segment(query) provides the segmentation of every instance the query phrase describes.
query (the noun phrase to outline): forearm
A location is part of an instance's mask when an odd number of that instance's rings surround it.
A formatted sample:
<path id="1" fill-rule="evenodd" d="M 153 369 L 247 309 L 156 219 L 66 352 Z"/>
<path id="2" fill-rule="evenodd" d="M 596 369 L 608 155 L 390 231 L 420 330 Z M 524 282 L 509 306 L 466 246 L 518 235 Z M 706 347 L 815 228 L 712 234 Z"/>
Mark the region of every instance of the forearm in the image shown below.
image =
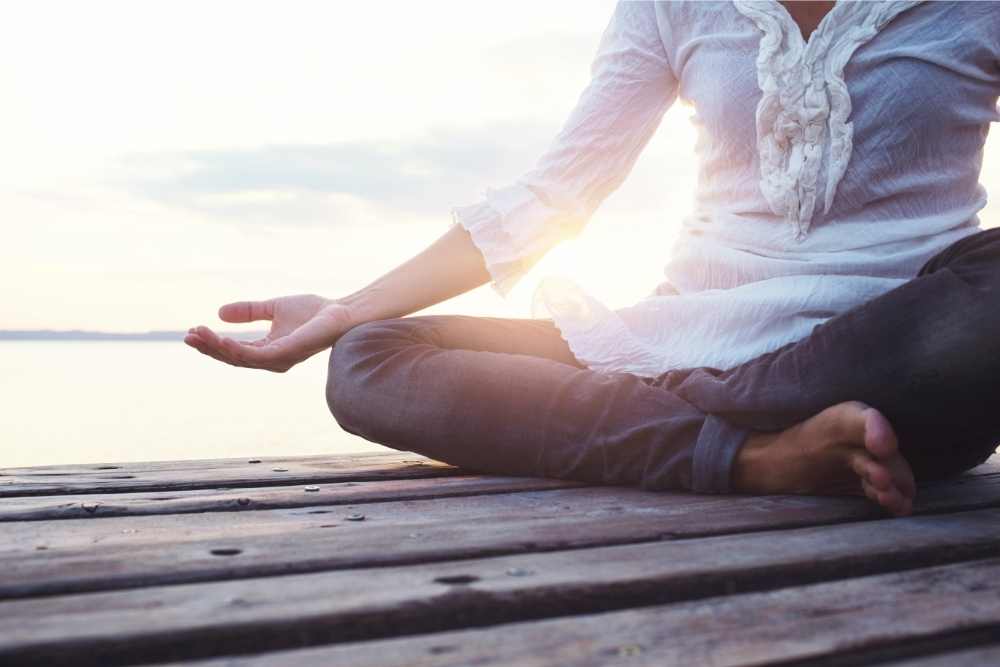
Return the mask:
<path id="1" fill-rule="evenodd" d="M 489 281 L 490 277 L 481 254 L 472 241 L 467 231 L 458 225 L 453 225 L 447 232 L 423 251 L 359 291 L 336 301 L 350 307 L 355 324 L 381 319 L 404 316 L 471 290 Z"/>

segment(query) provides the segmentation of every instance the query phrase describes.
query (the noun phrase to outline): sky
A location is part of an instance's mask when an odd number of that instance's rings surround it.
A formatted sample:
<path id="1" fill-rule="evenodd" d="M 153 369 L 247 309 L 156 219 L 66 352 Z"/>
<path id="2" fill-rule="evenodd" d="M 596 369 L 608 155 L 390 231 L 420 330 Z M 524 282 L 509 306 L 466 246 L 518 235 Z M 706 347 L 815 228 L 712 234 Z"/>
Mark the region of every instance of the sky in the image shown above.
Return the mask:
<path id="1" fill-rule="evenodd" d="M 332 297 L 350 293 L 423 248 L 447 229 L 452 207 L 476 202 L 485 188 L 505 185 L 527 170 L 561 126 L 588 79 L 590 61 L 614 0 L 362 2 L 159 2 L 34 2 L 8 7 L 0 31 L 0 275 L 0 329 L 40 328 L 142 331 L 214 324 L 218 304 L 311 291 Z M 504 302 L 487 287 L 437 307 L 433 311 L 528 317 L 531 289 L 544 274 L 567 274 L 612 307 L 643 297 L 659 280 L 679 221 L 690 209 L 695 175 L 690 107 L 672 107 L 626 183 L 599 210 L 582 236 L 555 249 Z M 993 131 L 981 181 L 1000 184 L 1000 141 Z M 980 215 L 985 226 L 1000 226 L 1000 211 L 995 203 Z"/>

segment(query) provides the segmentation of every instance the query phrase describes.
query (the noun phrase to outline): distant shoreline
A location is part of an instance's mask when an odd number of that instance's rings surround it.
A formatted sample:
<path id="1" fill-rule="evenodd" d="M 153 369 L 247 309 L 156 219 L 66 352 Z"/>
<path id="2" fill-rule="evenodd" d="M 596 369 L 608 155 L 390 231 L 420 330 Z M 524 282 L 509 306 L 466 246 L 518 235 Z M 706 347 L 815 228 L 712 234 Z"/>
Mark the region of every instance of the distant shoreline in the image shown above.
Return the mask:
<path id="1" fill-rule="evenodd" d="M 178 342 L 182 341 L 187 331 L 153 331 L 134 333 L 102 332 L 98 331 L 72 330 L 58 331 L 54 330 L 0 330 L 0 342 L 9 341 L 139 341 L 160 342 L 167 341 Z M 249 339 L 262 337 L 265 332 L 252 332 L 219 332 L 225 335 L 240 339 Z"/>

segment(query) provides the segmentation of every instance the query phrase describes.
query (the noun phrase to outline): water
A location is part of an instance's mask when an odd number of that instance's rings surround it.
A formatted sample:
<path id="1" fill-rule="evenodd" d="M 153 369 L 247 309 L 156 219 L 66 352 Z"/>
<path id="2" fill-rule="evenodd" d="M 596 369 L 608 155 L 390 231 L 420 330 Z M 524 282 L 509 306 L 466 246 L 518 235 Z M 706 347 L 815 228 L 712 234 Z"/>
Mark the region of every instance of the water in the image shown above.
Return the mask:
<path id="1" fill-rule="evenodd" d="M 179 342 L 18 342 L 0 342 L 0 467 L 58 464 L 231 457 L 326 454 L 386 450 L 342 431 L 327 411 L 324 394 L 327 355 L 322 353 L 284 374 L 230 367 L 203 356 Z"/>

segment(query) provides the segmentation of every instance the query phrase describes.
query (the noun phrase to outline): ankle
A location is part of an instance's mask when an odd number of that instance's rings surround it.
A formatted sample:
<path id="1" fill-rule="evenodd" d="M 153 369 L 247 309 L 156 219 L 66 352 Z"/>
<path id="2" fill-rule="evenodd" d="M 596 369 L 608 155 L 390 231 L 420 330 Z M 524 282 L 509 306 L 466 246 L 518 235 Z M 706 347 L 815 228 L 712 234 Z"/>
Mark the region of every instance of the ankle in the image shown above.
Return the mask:
<path id="1" fill-rule="evenodd" d="M 737 454 L 733 464 L 731 481 L 734 491 L 742 493 L 751 493 L 755 494 L 768 493 L 774 491 L 775 462 L 775 444 L 780 434 L 769 432 L 751 432 Z"/>

